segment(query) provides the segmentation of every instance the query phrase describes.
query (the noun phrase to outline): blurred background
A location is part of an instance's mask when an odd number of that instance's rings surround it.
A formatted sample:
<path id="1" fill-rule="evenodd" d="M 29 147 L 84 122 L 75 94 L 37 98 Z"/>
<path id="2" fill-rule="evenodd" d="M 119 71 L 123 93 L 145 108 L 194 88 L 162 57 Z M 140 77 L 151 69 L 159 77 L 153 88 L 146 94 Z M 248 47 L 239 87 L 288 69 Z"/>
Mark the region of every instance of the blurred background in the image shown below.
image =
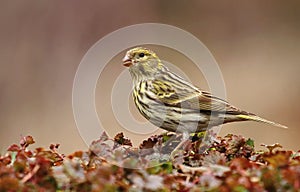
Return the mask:
<path id="1" fill-rule="evenodd" d="M 9 144 L 18 142 L 21 137 L 29 134 L 33 136 L 37 142 L 36 146 L 47 146 L 51 143 L 61 143 L 60 151 L 67 154 L 87 147 L 77 130 L 72 111 L 72 86 L 77 67 L 87 50 L 101 38 L 113 31 L 126 26 L 140 23 L 153 22 L 174 25 L 191 33 L 203 42 L 212 53 L 220 67 L 225 81 L 228 101 L 235 106 L 288 126 L 287 130 L 267 125 L 249 122 L 224 125 L 220 134 L 233 133 L 253 138 L 258 146 L 262 143 L 271 144 L 278 142 L 288 149 L 300 150 L 300 106 L 299 102 L 300 90 L 300 1 L 245 1 L 241 2 L 232 0 L 215 2 L 192 0 L 187 3 L 179 0 L 167 1 L 152 0 L 142 1 L 123 1 L 119 0 L 111 1 L 86 0 L 60 1 L 47 0 L 41 1 L 28 0 L 0 1 L 0 68 L 0 153 L 4 153 Z M 113 82 L 124 69 L 120 62 L 125 52 L 116 54 L 99 78 L 96 91 L 97 112 L 105 119 L 104 126 L 108 127 L 110 136 L 122 131 L 137 144 L 147 135 L 135 136 L 121 127 L 116 120 L 111 108 L 110 97 Z M 209 89 L 200 73 L 195 73 L 193 65 L 187 58 L 165 47 L 148 46 L 158 52 L 159 56 L 171 61 L 187 74 L 194 84 L 204 89 Z M 138 121 L 145 121 L 136 111 L 131 99 L 123 101 L 130 103 L 130 109 Z"/>

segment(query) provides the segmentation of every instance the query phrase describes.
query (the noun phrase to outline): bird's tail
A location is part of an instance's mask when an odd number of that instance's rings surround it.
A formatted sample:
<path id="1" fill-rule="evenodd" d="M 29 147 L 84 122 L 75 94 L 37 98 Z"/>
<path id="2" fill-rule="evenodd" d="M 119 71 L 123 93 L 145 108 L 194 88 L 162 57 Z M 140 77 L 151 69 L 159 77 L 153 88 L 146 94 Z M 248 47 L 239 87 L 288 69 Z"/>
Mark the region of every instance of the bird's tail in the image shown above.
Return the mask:
<path id="1" fill-rule="evenodd" d="M 288 127 L 274 122 L 270 121 L 255 115 L 247 115 L 239 114 L 241 115 L 236 115 L 240 118 L 244 120 L 249 120 L 253 121 L 260 122 L 268 124 L 282 128 L 288 128 Z"/>

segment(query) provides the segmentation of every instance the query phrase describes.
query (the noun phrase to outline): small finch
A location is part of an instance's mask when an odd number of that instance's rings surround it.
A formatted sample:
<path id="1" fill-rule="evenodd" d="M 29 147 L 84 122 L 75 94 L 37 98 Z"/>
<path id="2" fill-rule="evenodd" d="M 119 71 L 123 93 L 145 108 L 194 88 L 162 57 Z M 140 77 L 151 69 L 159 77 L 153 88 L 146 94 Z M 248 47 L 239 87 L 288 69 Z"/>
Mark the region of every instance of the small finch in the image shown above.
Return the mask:
<path id="1" fill-rule="evenodd" d="M 133 96 L 134 102 L 140 113 L 154 125 L 168 131 L 187 133 L 194 133 L 206 131 L 208 128 L 231 122 L 248 121 L 253 121 L 265 123 L 284 128 L 288 127 L 262 118 L 254 114 L 239 109 L 231 105 L 223 99 L 218 98 L 207 92 L 200 89 L 169 70 L 161 61 L 155 53 L 147 48 L 138 47 L 132 49 L 127 52 L 123 60 L 123 65 L 128 67 L 133 81 Z"/>

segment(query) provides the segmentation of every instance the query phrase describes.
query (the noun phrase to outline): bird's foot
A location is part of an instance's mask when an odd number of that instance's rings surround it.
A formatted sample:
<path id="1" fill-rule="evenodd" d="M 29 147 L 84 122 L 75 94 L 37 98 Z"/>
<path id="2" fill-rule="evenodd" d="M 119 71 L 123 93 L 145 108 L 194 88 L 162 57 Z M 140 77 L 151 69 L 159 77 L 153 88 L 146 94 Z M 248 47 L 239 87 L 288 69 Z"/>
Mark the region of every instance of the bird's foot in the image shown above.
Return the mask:
<path id="1" fill-rule="evenodd" d="M 183 163 L 185 155 L 184 156 L 185 149 L 190 142 L 190 140 L 182 140 L 171 153 L 170 156 L 170 161 L 174 164 Z"/>

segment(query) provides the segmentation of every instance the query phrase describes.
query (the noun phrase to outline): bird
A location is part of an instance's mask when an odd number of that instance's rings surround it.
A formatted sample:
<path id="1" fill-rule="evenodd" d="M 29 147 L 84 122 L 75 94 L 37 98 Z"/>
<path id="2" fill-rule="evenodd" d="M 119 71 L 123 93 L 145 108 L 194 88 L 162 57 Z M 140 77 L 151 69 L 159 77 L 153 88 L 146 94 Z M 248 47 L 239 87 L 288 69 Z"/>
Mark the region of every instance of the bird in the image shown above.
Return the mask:
<path id="1" fill-rule="evenodd" d="M 224 124 L 233 122 L 252 121 L 264 123 L 283 128 L 288 128 L 285 126 L 265 119 L 252 113 L 240 109 L 230 104 L 225 100 L 217 97 L 206 91 L 202 90 L 178 75 L 171 71 L 164 65 L 155 52 L 147 48 L 140 47 L 136 47 L 127 51 L 123 60 L 123 65 L 129 69 L 133 84 L 133 89 L 132 93 L 134 102 L 139 112 L 152 124 L 162 129 L 173 132 L 186 133 L 197 133 L 206 131 L 210 128 Z"/>

